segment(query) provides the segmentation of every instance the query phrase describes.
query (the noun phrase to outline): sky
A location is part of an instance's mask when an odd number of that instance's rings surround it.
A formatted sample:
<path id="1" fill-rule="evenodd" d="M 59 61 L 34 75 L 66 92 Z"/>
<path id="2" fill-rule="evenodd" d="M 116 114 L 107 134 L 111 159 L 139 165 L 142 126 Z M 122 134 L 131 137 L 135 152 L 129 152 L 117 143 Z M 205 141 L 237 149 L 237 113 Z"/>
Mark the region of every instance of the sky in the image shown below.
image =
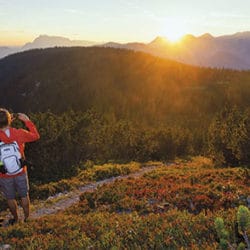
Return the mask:
<path id="1" fill-rule="evenodd" d="M 217 36 L 244 31 L 250 31 L 250 0 L 0 0 L 0 45 L 22 45 L 33 40 L 40 35 L 51 35 L 67 37 L 73 40 L 84 40 L 100 42 L 107 42 L 111 41 L 120 42 L 149 42 L 157 36 L 164 36 L 174 41 L 185 34 L 192 34 L 198 36 L 207 33 Z"/>

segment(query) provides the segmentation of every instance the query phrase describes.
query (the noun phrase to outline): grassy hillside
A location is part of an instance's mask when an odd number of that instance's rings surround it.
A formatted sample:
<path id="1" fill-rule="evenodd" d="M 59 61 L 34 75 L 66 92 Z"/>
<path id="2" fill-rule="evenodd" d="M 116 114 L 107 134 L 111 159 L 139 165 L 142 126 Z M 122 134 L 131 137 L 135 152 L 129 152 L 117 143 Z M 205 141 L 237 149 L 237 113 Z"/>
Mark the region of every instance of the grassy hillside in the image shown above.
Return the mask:
<path id="1" fill-rule="evenodd" d="M 210 115 L 219 110 L 227 103 L 239 106 L 250 106 L 250 72 L 242 72 L 220 69 L 198 68 L 171 61 L 158 58 L 143 53 L 125 50 L 108 48 L 93 48 L 58 48 L 34 50 L 10 56 L 0 61 L 0 105 L 11 108 L 15 111 L 30 111 L 34 112 L 50 110 L 57 113 L 70 109 L 85 111 L 90 108 L 94 107 L 99 111 L 104 113 L 113 114 L 117 117 L 141 119 L 149 121 L 155 121 L 171 119 L 178 115 L 185 116 L 199 117 L 204 114 Z"/>
<path id="2" fill-rule="evenodd" d="M 170 167 L 162 166 L 138 179 L 121 180 L 111 184 L 103 186 L 92 192 L 82 194 L 79 203 L 64 212 L 38 219 L 27 224 L 21 224 L 1 230 L 1 242 L 10 244 L 15 249 L 148 249 L 199 249 L 218 249 L 218 236 L 215 229 L 214 221 L 216 217 L 222 217 L 229 232 L 230 243 L 235 245 L 244 240 L 237 229 L 236 218 L 236 212 L 239 205 L 248 205 L 247 200 L 250 195 L 249 170 L 241 168 L 216 169 L 209 159 L 197 158 L 191 162 L 181 162 Z"/>

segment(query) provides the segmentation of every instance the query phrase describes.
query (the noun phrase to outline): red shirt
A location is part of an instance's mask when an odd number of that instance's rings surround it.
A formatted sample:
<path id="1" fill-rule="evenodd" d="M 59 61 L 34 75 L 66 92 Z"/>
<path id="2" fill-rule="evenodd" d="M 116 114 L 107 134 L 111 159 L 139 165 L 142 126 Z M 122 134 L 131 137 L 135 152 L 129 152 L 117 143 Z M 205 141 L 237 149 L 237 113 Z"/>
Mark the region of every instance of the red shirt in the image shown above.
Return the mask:
<path id="1" fill-rule="evenodd" d="M 40 137 L 40 136 L 35 125 L 29 120 L 27 121 L 25 121 L 25 125 L 28 129 L 29 130 L 22 129 L 18 129 L 10 127 L 9 128 L 10 134 L 9 138 L 4 131 L 0 130 L 0 141 L 4 142 L 5 143 L 10 143 L 14 141 L 16 141 L 20 149 L 20 150 L 22 157 L 24 157 L 24 153 L 25 145 L 26 142 L 30 142 L 38 140 Z M 8 175 L 0 173 L 0 178 L 5 178 L 14 177 L 22 174 L 27 171 L 27 169 L 25 166 L 21 172 L 15 175 Z"/>

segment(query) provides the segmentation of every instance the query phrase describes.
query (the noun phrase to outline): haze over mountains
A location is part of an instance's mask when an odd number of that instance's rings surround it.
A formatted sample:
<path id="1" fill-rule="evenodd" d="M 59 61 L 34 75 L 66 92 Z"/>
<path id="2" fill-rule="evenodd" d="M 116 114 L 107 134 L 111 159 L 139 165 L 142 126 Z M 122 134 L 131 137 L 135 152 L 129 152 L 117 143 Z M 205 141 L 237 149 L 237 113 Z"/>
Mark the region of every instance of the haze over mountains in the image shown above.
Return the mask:
<path id="1" fill-rule="evenodd" d="M 26 50 L 40 48 L 59 47 L 70 47 L 87 46 L 91 46 L 96 45 L 101 43 L 99 43 L 90 41 L 76 40 L 71 40 L 67 38 L 57 36 L 53 36 L 41 35 L 38 37 L 32 42 L 25 44 L 22 48 L 22 50 Z"/>
<path id="2" fill-rule="evenodd" d="M 23 46 L 18 47 L 6 46 L 0 46 L 0 58 L 2 58 L 11 54 L 28 50 L 33 49 L 41 48 L 60 47 L 73 47 L 84 46 L 84 47 L 97 45 L 101 43 L 99 43 L 90 41 L 80 40 L 71 40 L 67 38 L 63 37 L 55 36 L 41 35 L 38 37 L 32 42 L 27 43 Z"/>
<path id="3" fill-rule="evenodd" d="M 108 43 L 104 46 L 112 47 L 130 49 L 142 51 L 165 58 L 171 59 L 188 64 L 199 66 L 224 68 L 239 69 L 250 69 L 250 32 L 241 32 L 233 35 L 229 35 L 217 37 L 207 34 L 197 37 L 190 35 L 185 35 L 179 42 L 175 43 L 170 42 L 169 40 L 163 37 L 158 37 L 148 44 L 138 43 L 119 44 L 117 43 Z"/>
<path id="4" fill-rule="evenodd" d="M 14 53 L 16 53 L 20 51 L 20 47 L 14 47 L 8 46 L 10 47 L 6 46 L 0 46 L 0 59 Z"/>
<path id="5" fill-rule="evenodd" d="M 124 44 L 112 42 L 102 44 L 91 41 L 72 40 L 63 37 L 42 35 L 38 37 L 32 42 L 28 43 L 21 47 L 0 47 L 0 59 L 10 54 L 27 50 L 39 48 L 60 47 L 96 46 L 113 47 L 146 52 L 159 57 L 170 59 L 188 64 L 197 66 L 212 67 L 246 70 L 250 69 L 250 31 L 245 32 L 241 32 L 231 35 L 229 35 L 214 37 L 208 33 L 198 37 L 191 35 L 185 35 L 179 42 L 175 43 L 170 42 L 167 38 L 161 37 L 157 37 L 149 43 L 128 43 Z"/>

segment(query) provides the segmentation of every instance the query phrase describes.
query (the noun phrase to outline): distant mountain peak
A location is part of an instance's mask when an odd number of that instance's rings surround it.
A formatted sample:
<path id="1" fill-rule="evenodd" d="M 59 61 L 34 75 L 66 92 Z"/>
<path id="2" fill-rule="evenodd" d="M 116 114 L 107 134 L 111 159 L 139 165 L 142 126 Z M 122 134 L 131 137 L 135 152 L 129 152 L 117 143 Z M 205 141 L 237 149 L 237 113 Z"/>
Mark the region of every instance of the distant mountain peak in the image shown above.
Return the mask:
<path id="1" fill-rule="evenodd" d="M 193 35 L 191 34 L 187 34 L 185 35 L 180 39 L 183 41 L 190 41 L 195 39 L 197 38 Z"/>
<path id="2" fill-rule="evenodd" d="M 245 37 L 250 38 L 250 31 L 245 31 L 243 32 L 238 32 L 233 35 L 235 37 L 243 37 L 244 38 Z"/>
<path id="3" fill-rule="evenodd" d="M 148 45 L 162 45 L 169 44 L 169 40 L 165 37 L 157 36 L 154 40 L 149 43 Z"/>
<path id="4" fill-rule="evenodd" d="M 56 46 L 60 47 L 64 47 L 83 46 L 90 46 L 97 45 L 98 43 L 90 41 L 88 41 L 82 40 L 84 41 L 78 40 L 71 40 L 67 38 L 59 36 L 51 36 L 44 34 L 39 36 L 33 40 L 33 42 L 25 44 L 22 49 L 25 50 L 37 48 L 41 48 L 56 47 Z"/>
<path id="5" fill-rule="evenodd" d="M 204 39 L 214 39 L 214 38 L 210 33 L 206 33 L 200 36 L 199 37 L 199 38 Z"/>
<path id="6" fill-rule="evenodd" d="M 64 37 L 56 36 L 51 36 L 44 34 L 42 35 L 40 35 L 36 38 L 35 38 L 33 42 L 41 41 L 45 41 L 52 40 L 52 39 L 55 40 L 63 40 L 70 41 L 70 39 Z"/>

